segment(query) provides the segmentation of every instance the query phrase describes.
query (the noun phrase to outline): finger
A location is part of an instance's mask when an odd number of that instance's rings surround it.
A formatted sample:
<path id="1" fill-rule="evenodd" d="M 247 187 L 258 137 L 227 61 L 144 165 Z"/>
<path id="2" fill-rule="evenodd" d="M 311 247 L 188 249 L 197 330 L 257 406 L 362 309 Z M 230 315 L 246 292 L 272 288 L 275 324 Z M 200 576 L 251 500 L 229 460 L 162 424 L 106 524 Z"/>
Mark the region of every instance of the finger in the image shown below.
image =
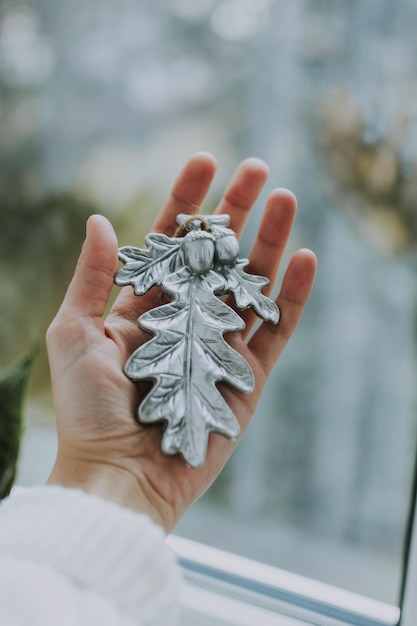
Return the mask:
<path id="1" fill-rule="evenodd" d="M 267 200 L 264 212 L 255 241 L 249 255 L 249 266 L 245 270 L 249 273 L 267 277 L 271 283 L 263 290 L 263 295 L 268 295 L 273 289 L 281 260 L 290 235 L 296 211 L 297 203 L 295 196 L 289 191 L 285 189 L 275 189 L 270 195 Z M 258 317 L 251 308 L 239 313 L 247 326 L 243 334 L 244 338 L 249 334 Z M 233 301 L 231 297 L 227 303 L 233 307 Z"/>
<path id="2" fill-rule="evenodd" d="M 193 214 L 200 211 L 199 208 L 203 201 L 207 193 L 216 172 L 216 162 L 213 156 L 209 153 L 201 152 L 193 156 L 185 166 L 179 175 L 172 189 L 170 197 L 156 219 L 152 228 L 153 232 L 162 232 L 170 236 L 174 234 L 177 228 L 176 217 L 179 213 L 184 213 Z"/>
<path id="3" fill-rule="evenodd" d="M 266 376 L 270 373 L 273 367 L 299 322 L 313 286 L 317 265 L 317 260 L 313 252 L 302 248 L 294 254 L 285 273 L 281 290 L 276 302 L 281 312 L 280 322 L 276 326 L 267 322 L 263 323 L 249 342 L 248 346 L 260 364 Z"/>
<path id="4" fill-rule="evenodd" d="M 87 233 L 72 281 L 69 286 L 60 310 L 77 317 L 102 318 L 112 289 L 114 276 L 117 266 L 117 239 L 113 227 L 107 219 L 100 215 L 92 215 L 87 222 Z"/>
<path id="5" fill-rule="evenodd" d="M 236 170 L 216 210 L 217 213 L 230 215 L 231 221 L 230 227 L 236 234 L 239 237 L 243 230 L 245 224 L 250 212 L 262 189 L 269 175 L 269 168 L 263 161 L 257 158 L 250 158 L 243 161 Z"/>

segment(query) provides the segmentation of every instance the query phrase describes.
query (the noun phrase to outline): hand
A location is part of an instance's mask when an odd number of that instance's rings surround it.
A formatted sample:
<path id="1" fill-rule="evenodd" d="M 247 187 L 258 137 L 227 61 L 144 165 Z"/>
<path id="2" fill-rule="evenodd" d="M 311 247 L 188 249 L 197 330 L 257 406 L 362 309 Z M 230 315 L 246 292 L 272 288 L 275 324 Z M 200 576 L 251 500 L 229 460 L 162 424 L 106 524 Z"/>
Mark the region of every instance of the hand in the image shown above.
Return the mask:
<path id="1" fill-rule="evenodd" d="M 181 456 L 165 456 L 160 450 L 162 425 L 141 425 L 136 421 L 137 407 L 149 388 L 145 383 L 133 384 L 122 371 L 129 355 L 150 337 L 137 326 L 137 317 L 160 303 L 158 289 L 153 289 L 143 297 L 136 297 L 129 286 L 122 289 L 106 320 L 104 316 L 118 265 L 116 236 L 111 225 L 103 216 L 94 215 L 87 222 L 87 234 L 75 273 L 62 305 L 47 333 L 47 339 L 58 434 L 58 455 L 48 483 L 81 488 L 148 514 L 169 532 L 183 513 L 212 483 L 237 445 L 217 434 L 211 433 L 205 464 L 200 470 L 188 467 Z M 313 284 L 316 268 L 316 258 L 310 250 L 299 250 L 291 257 L 277 301 L 281 314 L 278 326 L 265 321 L 251 337 L 250 332 L 257 318 L 250 309 L 240 313 L 246 323 L 246 330 L 225 336 L 231 345 L 243 355 L 255 374 L 255 391 L 245 396 L 223 385 L 222 393 L 238 419 L 243 433 L 252 416 L 268 376 L 299 321 Z M 295 198 L 289 191 L 277 189 L 270 194 L 251 253 L 249 272 L 269 277 L 271 290 L 291 230 L 296 208 Z M 175 183 L 170 198 L 157 218 L 153 230 L 172 236 L 176 228 L 175 217 L 179 212 L 194 213 L 203 200 L 214 177 L 216 166 L 212 155 L 200 152 L 188 162 Z M 217 208 L 217 212 L 230 214 L 232 228 L 237 235 L 241 233 L 248 215 L 268 176 L 267 166 L 259 159 L 248 159 L 239 166 Z"/>

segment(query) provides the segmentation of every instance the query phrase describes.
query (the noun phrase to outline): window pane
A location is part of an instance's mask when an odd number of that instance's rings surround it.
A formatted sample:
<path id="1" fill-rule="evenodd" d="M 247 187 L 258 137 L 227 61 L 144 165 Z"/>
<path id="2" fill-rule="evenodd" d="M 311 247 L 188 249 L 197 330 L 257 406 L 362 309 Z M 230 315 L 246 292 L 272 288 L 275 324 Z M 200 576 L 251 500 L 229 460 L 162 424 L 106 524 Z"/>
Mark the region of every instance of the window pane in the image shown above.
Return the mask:
<path id="1" fill-rule="evenodd" d="M 247 435 L 215 486 L 185 517 L 177 531 L 192 538 L 389 602 L 397 601 L 403 544 L 415 450 L 415 217 L 417 109 L 416 41 L 417 8 L 413 0 L 291 0 L 171 0 L 105 0 L 98 4 L 81 0 L 24 0 L 0 4 L 0 276 L 2 361 L 8 361 L 28 344 L 32 331 L 43 333 L 62 297 L 83 237 L 85 217 L 92 211 L 105 212 L 115 224 L 122 244 L 139 244 L 184 160 L 196 150 L 210 150 L 218 157 L 219 173 L 206 209 L 210 210 L 238 160 L 252 154 L 266 159 L 271 169 L 269 188 L 288 185 L 299 197 L 299 212 L 293 246 L 311 246 L 319 256 L 319 273 L 316 288 L 299 330 L 278 366 Z M 27 418 L 29 424 L 52 424 L 45 354 L 38 362 Z M 246 256 L 261 208 L 260 204 L 241 246 Z"/>

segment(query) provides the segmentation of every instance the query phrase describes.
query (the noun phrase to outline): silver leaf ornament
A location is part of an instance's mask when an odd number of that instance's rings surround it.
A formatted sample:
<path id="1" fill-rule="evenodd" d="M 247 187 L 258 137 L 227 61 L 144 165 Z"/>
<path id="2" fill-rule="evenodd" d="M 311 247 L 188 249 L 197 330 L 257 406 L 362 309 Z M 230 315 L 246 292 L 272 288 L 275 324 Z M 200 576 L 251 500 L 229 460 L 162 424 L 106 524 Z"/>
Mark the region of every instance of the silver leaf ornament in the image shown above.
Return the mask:
<path id="1" fill-rule="evenodd" d="M 181 214 L 176 217 L 183 236 L 171 237 L 153 232 L 145 238 L 146 249 L 127 246 L 119 249 L 119 258 L 124 264 L 114 278 L 118 286 L 131 285 L 136 295 L 144 295 L 152 286 L 159 286 L 171 301 L 150 310 L 139 317 L 138 325 L 153 337 L 131 355 L 125 366 L 125 373 L 133 381 L 151 380 L 155 383 L 139 406 L 138 418 L 141 423 L 152 423 L 161 421 L 165 423 L 161 446 L 164 453 L 171 455 L 181 453 L 187 463 L 196 469 L 204 464 L 210 432 L 217 432 L 233 440 L 237 439 L 240 432 L 239 423 L 218 389 L 217 382 L 224 382 L 243 393 L 252 393 L 254 386 L 253 372 L 245 359 L 224 340 L 224 333 L 243 330 L 245 325 L 241 317 L 218 296 L 231 293 L 239 310 L 252 307 L 258 316 L 275 324 L 279 322 L 279 311 L 274 302 L 262 294 L 262 289 L 270 282 L 266 278 L 246 273 L 244 269 L 250 261 L 238 258 L 239 248 L 235 233 L 229 229 L 230 218 L 226 215 L 193 216 Z"/>

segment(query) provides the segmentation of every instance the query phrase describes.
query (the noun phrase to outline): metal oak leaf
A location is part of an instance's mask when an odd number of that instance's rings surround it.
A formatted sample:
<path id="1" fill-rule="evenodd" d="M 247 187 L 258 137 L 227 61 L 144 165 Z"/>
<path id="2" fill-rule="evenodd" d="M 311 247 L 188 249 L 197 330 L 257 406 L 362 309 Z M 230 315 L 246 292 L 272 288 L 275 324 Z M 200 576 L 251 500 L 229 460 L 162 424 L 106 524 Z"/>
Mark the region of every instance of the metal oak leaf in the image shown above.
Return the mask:
<path id="1" fill-rule="evenodd" d="M 117 274 L 115 278 L 115 283 L 120 286 L 129 285 L 133 285 L 135 295 L 144 295 L 153 285 L 160 285 L 163 278 L 168 274 L 175 271 L 177 260 L 177 254 L 180 248 L 181 239 L 172 238 L 160 233 L 150 233 L 145 239 L 146 249 L 142 249 L 134 247 L 126 246 L 119 249 L 119 258 L 126 264 Z"/>
<path id="2" fill-rule="evenodd" d="M 133 380 L 153 379 L 156 383 L 139 407 L 139 420 L 145 422 L 166 421 L 162 442 L 162 450 L 169 455 L 181 452 L 191 467 L 200 467 L 205 459 L 209 433 L 214 431 L 233 439 L 238 437 L 240 428 L 236 418 L 216 387 L 218 381 L 226 382 L 245 394 L 251 392 L 254 384 L 252 371 L 244 359 L 224 341 L 223 333 L 244 329 L 244 323 L 233 310 L 216 297 L 213 293 L 223 288 L 223 280 L 213 270 L 202 276 L 192 274 L 186 266 L 163 281 L 163 288 L 175 297 L 174 301 L 143 314 L 139 319 L 140 327 L 156 335 L 132 354 L 125 367 L 126 374 Z"/>
<path id="3" fill-rule="evenodd" d="M 246 326 L 241 317 L 218 297 L 228 293 L 232 294 L 239 309 L 252 307 L 263 320 L 278 323 L 279 311 L 276 305 L 260 292 L 269 284 L 268 278 L 247 274 L 244 269 L 250 261 L 238 259 L 239 247 L 235 233 L 228 228 L 230 218 L 226 215 L 192 216 L 180 213 L 176 218 L 182 236 L 170 238 L 165 235 L 153 233 L 145 238 L 146 248 L 124 247 L 119 249 L 119 257 L 126 265 L 114 276 L 117 285 L 132 285 L 136 295 L 143 295 L 157 284 L 172 300 L 145 313 L 138 320 L 139 327 L 154 336 L 134 352 L 125 365 L 125 373 L 133 381 L 153 380 L 154 384 L 138 408 L 138 418 L 142 423 L 165 422 L 165 427 L 162 440 L 162 451 L 168 454 L 181 453 L 190 466 L 199 467 L 204 463 L 210 432 L 218 432 L 234 440 L 240 435 L 238 421 L 218 389 L 217 382 L 227 383 L 242 393 L 250 393 L 254 387 L 253 373 L 246 360 L 225 341 L 223 334 L 243 330 Z"/>

